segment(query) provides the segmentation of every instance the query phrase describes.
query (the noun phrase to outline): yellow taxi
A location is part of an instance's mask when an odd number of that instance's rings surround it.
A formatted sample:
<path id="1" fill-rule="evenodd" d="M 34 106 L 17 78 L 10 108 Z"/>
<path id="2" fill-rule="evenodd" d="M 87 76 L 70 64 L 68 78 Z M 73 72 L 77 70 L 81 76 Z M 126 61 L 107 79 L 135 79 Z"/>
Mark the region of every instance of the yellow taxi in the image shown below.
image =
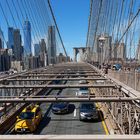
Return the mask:
<path id="1" fill-rule="evenodd" d="M 17 118 L 15 126 L 15 132 L 22 133 L 30 132 L 34 132 L 37 128 L 37 127 L 39 124 L 42 118 L 42 113 L 40 108 L 39 105 L 30 105 L 28 106 L 22 110 L 22 111 L 18 117 L 17 115 Z"/>

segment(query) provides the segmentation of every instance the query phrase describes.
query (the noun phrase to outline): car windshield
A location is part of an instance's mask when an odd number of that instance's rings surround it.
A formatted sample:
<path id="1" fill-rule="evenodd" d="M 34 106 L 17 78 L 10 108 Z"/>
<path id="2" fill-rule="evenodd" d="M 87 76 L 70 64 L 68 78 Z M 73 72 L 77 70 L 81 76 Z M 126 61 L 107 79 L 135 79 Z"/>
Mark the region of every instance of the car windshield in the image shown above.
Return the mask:
<path id="1" fill-rule="evenodd" d="M 67 102 L 59 102 L 57 103 L 53 103 L 58 105 L 59 104 L 67 104 Z"/>
<path id="2" fill-rule="evenodd" d="M 92 109 L 96 107 L 92 104 L 81 104 L 81 108 L 84 109 Z"/>
<path id="3" fill-rule="evenodd" d="M 86 87 L 81 87 L 80 90 L 88 90 L 88 88 Z"/>
<path id="4" fill-rule="evenodd" d="M 53 107 L 60 106 L 65 106 L 69 103 L 63 102 L 57 102 L 59 103 L 55 103 L 54 102 Z"/>
<path id="5" fill-rule="evenodd" d="M 22 112 L 19 117 L 19 119 L 32 119 L 34 117 L 34 113 L 32 112 Z"/>

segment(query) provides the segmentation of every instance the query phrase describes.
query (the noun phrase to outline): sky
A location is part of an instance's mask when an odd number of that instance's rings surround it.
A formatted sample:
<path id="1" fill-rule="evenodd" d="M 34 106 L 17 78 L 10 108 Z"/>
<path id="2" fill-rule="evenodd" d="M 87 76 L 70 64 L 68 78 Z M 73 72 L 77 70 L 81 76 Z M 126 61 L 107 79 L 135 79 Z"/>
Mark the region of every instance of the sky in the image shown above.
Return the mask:
<path id="1" fill-rule="evenodd" d="M 88 20 L 89 14 L 90 0 L 51 0 L 52 7 L 54 12 L 59 29 L 65 46 L 67 51 L 70 56 L 73 56 L 73 47 L 85 47 L 86 45 L 86 40 L 88 28 Z"/>
<path id="2" fill-rule="evenodd" d="M 27 18 L 31 22 L 32 38 L 32 44 L 36 43 L 40 43 L 39 42 L 41 38 L 45 38 L 47 43 L 48 26 L 53 25 L 52 20 L 50 14 L 46 8 L 45 10 L 45 4 L 48 9 L 47 5 L 47 0 L 0 0 L 0 27 L 4 33 L 5 43 L 5 48 L 8 36 L 7 34 L 9 25 L 11 27 L 18 28 L 20 29 L 22 37 L 22 42 L 23 40 L 23 27 L 22 27 L 24 22 Z M 90 9 L 90 0 L 50 0 L 55 16 L 59 29 L 63 41 L 67 52 L 72 58 L 73 56 L 73 47 L 85 47 L 88 28 L 88 21 Z M 134 45 L 135 47 L 138 43 L 140 32 L 139 24 L 140 22 L 140 15 L 137 20 L 137 24 L 135 34 Z M 135 0 L 133 14 L 134 15 L 135 15 L 137 11 L 140 4 L 140 0 Z M 57 33 L 57 47 L 58 53 L 63 52 L 61 44 Z M 131 0 L 125 0 L 125 2 L 129 4 Z M 126 15 L 129 8 L 125 7 Z M 133 53 L 135 53 L 135 49 L 132 49 Z M 16 10 L 15 11 L 14 4 L 16 8 Z M 125 19 L 121 21 L 125 21 Z M 9 3 L 9 8 L 8 6 Z M 23 42 L 22 43 L 24 46 Z"/>
<path id="3" fill-rule="evenodd" d="M 50 16 L 46 15 L 48 11 L 44 10 L 44 5 L 43 0 L 0 0 L 0 25 L 2 32 L 3 30 L 5 41 L 5 49 L 6 47 L 6 43 L 8 36 L 8 27 L 11 26 L 9 27 L 19 28 L 21 32 L 22 38 L 22 42 L 23 40 L 23 24 L 27 17 L 29 18 L 27 19 L 31 22 L 32 30 L 32 39 L 33 43 L 31 44 L 38 43 L 40 38 L 46 38 L 48 30 L 47 29 L 48 26 L 51 25 L 50 20 Z M 90 0 L 50 0 L 55 16 L 59 29 L 61 35 L 67 52 L 72 58 L 73 56 L 73 47 L 85 47 L 88 27 L 88 20 L 89 14 Z M 47 0 L 44 0 L 46 4 L 47 6 Z M 16 10 L 15 9 L 13 4 L 15 4 Z M 40 9 L 36 8 L 40 7 Z M 9 8 L 8 6 L 9 3 Z M 3 13 L 4 10 L 4 15 Z M 62 46 L 61 49 L 62 51 Z"/>

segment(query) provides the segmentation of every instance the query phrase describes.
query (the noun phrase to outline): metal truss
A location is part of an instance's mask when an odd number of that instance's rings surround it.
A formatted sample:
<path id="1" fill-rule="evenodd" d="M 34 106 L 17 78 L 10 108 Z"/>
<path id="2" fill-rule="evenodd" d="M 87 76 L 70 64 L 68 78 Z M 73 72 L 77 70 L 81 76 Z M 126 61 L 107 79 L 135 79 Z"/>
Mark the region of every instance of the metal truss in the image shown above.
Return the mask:
<path id="1" fill-rule="evenodd" d="M 100 84 L 102 85 L 96 84 L 82 84 L 72 85 L 68 84 L 64 85 L 66 84 L 62 85 L 64 84 L 58 85 L 54 85 L 50 84 L 52 85 L 44 84 L 40 84 L 42 85 L 36 84 L 32 85 L 0 85 L 0 89 L 5 89 L 6 88 L 11 89 L 9 88 L 13 89 L 18 88 L 16 89 L 20 88 L 18 89 L 25 88 L 35 88 L 33 89 L 42 88 L 79 88 L 83 87 L 92 88 L 90 87 L 97 88 L 115 88 L 115 85 L 113 84 Z"/>
<path id="2" fill-rule="evenodd" d="M 140 93 L 133 90 L 129 88 L 124 89 L 124 85 L 118 82 L 114 82 L 113 80 L 102 74 L 102 72 L 95 68 L 90 65 L 84 64 L 86 63 L 82 63 L 77 66 L 77 64 L 73 64 L 69 65 L 69 64 L 62 66 L 63 65 L 51 66 L 47 69 L 40 69 L 28 72 L 24 74 L 18 74 L 14 76 L 5 78 L 6 79 L 1 79 L 0 90 L 1 97 L 0 104 L 4 104 L 9 103 L 13 104 L 16 103 L 20 104 L 21 103 L 28 103 L 35 102 L 33 103 L 44 102 L 59 102 L 63 101 L 70 102 L 101 102 L 102 105 L 107 108 L 111 115 L 114 121 L 117 125 L 121 134 L 140 134 Z M 36 93 L 39 93 L 40 90 L 50 88 L 58 89 L 63 88 L 79 88 L 81 87 L 94 88 L 96 92 L 94 96 L 77 96 L 73 97 L 59 96 L 36 96 Z M 61 81 L 63 80 L 69 81 L 88 80 L 92 81 L 92 83 L 84 84 L 78 84 L 74 85 L 70 84 L 55 84 L 56 81 Z M 91 71 L 93 68 L 93 73 L 91 72 L 84 74 L 79 73 L 86 71 Z M 73 74 L 67 72 L 70 70 L 79 74 Z M 52 82 L 51 84 L 45 83 L 48 81 Z M 30 91 L 32 92 L 32 96 L 29 95 Z M 99 83 L 95 82 L 99 80 Z M 83 77 L 78 77 L 82 75 Z M 84 76 L 89 76 L 85 78 Z M 99 77 L 94 77 L 97 76 Z"/>
<path id="3" fill-rule="evenodd" d="M 44 76 L 42 77 L 46 77 L 50 76 L 48 77 L 53 76 L 72 76 L 76 77 L 83 76 L 102 76 L 99 74 L 78 74 L 80 73 L 74 74 L 66 74 L 68 73 L 63 74 L 59 73 L 61 74 L 33 74 L 23 75 L 19 75 L 19 77 L 39 77 Z"/>
<path id="4" fill-rule="evenodd" d="M 139 100 L 135 99 L 137 100 L 132 100 L 129 102 L 125 101 L 121 102 L 116 102 L 112 100 L 112 102 L 106 102 L 105 100 L 104 106 L 106 106 L 111 114 L 113 118 L 115 123 L 116 123 L 122 134 L 140 134 L 140 100 L 138 99 Z M 109 94 L 107 95 L 113 96 L 118 95 L 118 97 L 121 96 L 121 99 L 127 98 L 128 100 L 132 98 L 127 96 L 125 92 L 119 91 L 119 89 L 96 89 L 101 97 L 102 96 Z"/>
<path id="5" fill-rule="evenodd" d="M 20 78 L 16 79 L 18 78 L 12 79 L 8 79 L 3 81 L 51 81 L 62 80 L 60 81 L 64 80 L 73 81 L 86 80 L 90 80 L 94 81 L 99 80 L 107 80 L 107 78 L 101 78 L 103 77 L 99 78 L 101 77 L 97 78 L 89 78 L 91 77 L 87 78 L 79 77 L 81 78 L 38 78 L 40 79 L 34 78 L 26 78 L 22 79 L 24 78 L 18 79 Z"/>
<path id="6" fill-rule="evenodd" d="M 0 103 L 34 103 L 41 102 L 39 103 L 48 102 L 107 102 L 112 103 L 112 102 L 114 103 L 115 102 L 117 107 L 118 107 L 119 110 L 120 108 L 120 104 L 121 106 L 120 102 L 125 102 L 130 105 L 130 101 L 131 102 L 135 100 L 140 100 L 140 98 L 136 98 L 122 97 L 108 97 L 108 98 L 103 97 L 99 97 L 83 96 L 72 97 L 64 96 L 49 96 L 51 97 L 47 96 L 23 96 L 25 97 L 21 96 L 4 96 L 0 99 Z M 118 115 L 119 111 L 117 114 Z M 116 111 L 115 112 L 116 114 Z"/>

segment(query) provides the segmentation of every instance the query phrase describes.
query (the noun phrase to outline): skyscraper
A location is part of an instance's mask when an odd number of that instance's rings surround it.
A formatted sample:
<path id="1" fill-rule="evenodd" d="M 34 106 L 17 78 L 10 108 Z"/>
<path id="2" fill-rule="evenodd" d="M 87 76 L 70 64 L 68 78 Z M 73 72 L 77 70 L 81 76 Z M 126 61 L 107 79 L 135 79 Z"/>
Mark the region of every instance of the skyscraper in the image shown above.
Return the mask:
<path id="1" fill-rule="evenodd" d="M 45 39 L 41 39 L 40 46 L 40 66 L 44 67 L 45 66 L 47 65 L 47 51 L 46 46 Z"/>
<path id="2" fill-rule="evenodd" d="M 112 44 L 112 52 L 113 50 L 112 55 L 113 53 L 112 58 L 114 58 L 115 60 L 119 59 L 124 60 L 126 59 L 126 47 L 125 43 L 118 43 L 116 40 L 116 42 Z"/>
<path id="3" fill-rule="evenodd" d="M 41 39 L 40 46 L 40 52 L 42 53 L 46 53 L 47 51 L 46 46 L 45 39 Z"/>
<path id="4" fill-rule="evenodd" d="M 31 52 L 31 25 L 29 21 L 27 19 L 24 23 L 24 56 L 27 56 L 28 54 L 28 56 L 33 54 L 33 51 L 32 53 L 33 50 Z"/>
<path id="5" fill-rule="evenodd" d="M 0 27 L 0 49 L 4 48 L 4 38 L 3 33 Z"/>
<path id="6" fill-rule="evenodd" d="M 5 71 L 9 70 L 11 65 L 11 62 L 10 57 L 11 59 L 10 49 L 2 49 L 4 48 L 0 49 L 0 71 Z"/>
<path id="7" fill-rule="evenodd" d="M 55 26 L 49 26 L 48 29 L 48 60 L 49 64 L 55 64 L 56 62 L 56 41 L 55 30 Z"/>
<path id="8" fill-rule="evenodd" d="M 34 44 L 35 56 L 39 56 L 40 50 L 40 45 L 38 44 Z"/>
<path id="9" fill-rule="evenodd" d="M 18 29 L 14 29 L 13 35 L 14 37 L 14 44 L 13 48 L 14 60 L 21 61 L 22 59 L 22 50 L 23 52 L 21 44 L 21 39 L 20 30 Z"/>
<path id="10" fill-rule="evenodd" d="M 14 43 L 14 37 L 13 33 L 14 35 L 14 31 L 13 27 L 9 27 L 8 30 L 8 47 L 9 49 L 13 49 Z"/>

